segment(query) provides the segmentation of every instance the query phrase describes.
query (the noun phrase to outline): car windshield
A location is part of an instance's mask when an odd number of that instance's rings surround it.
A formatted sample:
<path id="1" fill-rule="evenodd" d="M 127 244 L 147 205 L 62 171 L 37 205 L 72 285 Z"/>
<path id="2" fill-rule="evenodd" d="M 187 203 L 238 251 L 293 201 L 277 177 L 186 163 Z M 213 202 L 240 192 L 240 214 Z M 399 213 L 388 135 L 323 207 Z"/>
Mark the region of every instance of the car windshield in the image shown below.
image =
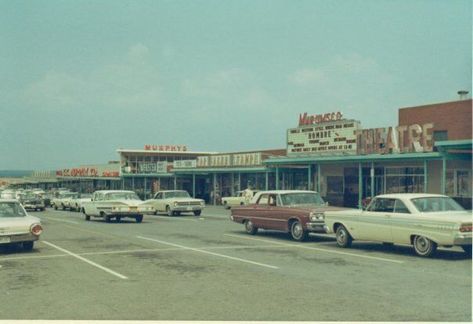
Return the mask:
<path id="1" fill-rule="evenodd" d="M 320 194 L 316 193 L 289 193 L 285 194 L 281 194 L 281 199 L 283 206 L 309 205 L 324 205 L 325 203 L 321 197 Z"/>
<path id="2" fill-rule="evenodd" d="M 169 192 L 165 193 L 165 197 L 168 198 L 190 198 L 190 195 L 185 191 L 177 191 L 173 192 Z"/>
<path id="3" fill-rule="evenodd" d="M 105 200 L 140 200 L 140 198 L 133 192 L 112 192 L 114 193 L 109 193 L 105 195 Z"/>
<path id="4" fill-rule="evenodd" d="M 20 197 L 24 200 L 27 200 L 39 198 L 38 197 L 36 194 L 32 193 L 26 193 L 28 194 L 24 194 Z"/>
<path id="5" fill-rule="evenodd" d="M 453 211 L 462 211 L 465 209 L 459 205 L 456 201 L 449 197 L 425 197 L 421 198 L 416 198 L 410 199 L 416 208 L 420 212 L 432 212 Z"/>
<path id="6" fill-rule="evenodd" d="M 22 217 L 26 216 L 26 214 L 20 204 L 15 202 L 0 202 L 0 218 L 7 217 Z"/>

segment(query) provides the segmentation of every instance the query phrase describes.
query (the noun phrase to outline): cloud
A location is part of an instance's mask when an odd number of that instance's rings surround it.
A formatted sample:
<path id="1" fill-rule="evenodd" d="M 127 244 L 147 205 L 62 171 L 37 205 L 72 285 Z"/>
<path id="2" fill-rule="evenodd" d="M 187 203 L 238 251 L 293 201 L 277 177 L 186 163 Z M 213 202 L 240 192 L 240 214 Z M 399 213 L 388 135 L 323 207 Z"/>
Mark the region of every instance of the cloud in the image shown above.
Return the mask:
<path id="1" fill-rule="evenodd" d="M 156 105 L 162 101 L 162 94 L 157 66 L 150 61 L 149 57 L 150 51 L 144 44 L 135 44 L 129 48 L 127 52 L 121 59 L 96 68 L 86 73 L 69 73 L 62 71 L 48 71 L 38 80 L 28 85 L 23 92 L 23 98 L 29 106 L 57 110 L 75 108 L 79 106 L 92 106 L 96 108 L 104 107 L 121 108 L 137 108 Z"/>
<path id="2" fill-rule="evenodd" d="M 304 68 L 296 71 L 291 75 L 288 77 L 290 82 L 297 85 L 302 86 L 317 84 L 322 83 L 325 81 L 325 73 L 322 71 L 317 69 L 309 68 Z"/>
<path id="3" fill-rule="evenodd" d="M 268 105 L 272 100 L 270 93 L 255 81 L 255 76 L 243 69 L 232 68 L 218 71 L 204 76 L 186 79 L 182 82 L 181 91 L 183 95 L 190 98 L 206 100 L 214 102 L 220 102 L 231 103 L 240 107 L 253 108 L 260 106 Z"/>

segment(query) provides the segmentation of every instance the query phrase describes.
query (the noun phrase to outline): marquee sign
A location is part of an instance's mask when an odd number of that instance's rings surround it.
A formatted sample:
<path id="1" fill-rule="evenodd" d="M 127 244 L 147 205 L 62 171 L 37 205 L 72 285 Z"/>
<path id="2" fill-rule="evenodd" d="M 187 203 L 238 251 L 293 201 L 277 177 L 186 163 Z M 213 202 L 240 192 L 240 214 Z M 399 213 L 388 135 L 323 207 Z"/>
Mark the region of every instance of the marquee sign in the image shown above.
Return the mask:
<path id="1" fill-rule="evenodd" d="M 197 160 L 175 160 L 173 163 L 173 167 L 174 169 L 185 168 L 196 168 L 197 164 Z"/>
<path id="2" fill-rule="evenodd" d="M 219 155 L 203 156 L 199 156 L 197 159 L 197 168 L 214 167 L 241 167 L 258 166 L 262 164 L 262 156 L 261 152 L 255 152 L 251 153 L 240 153 Z"/>
<path id="3" fill-rule="evenodd" d="M 145 145 L 144 146 L 144 150 L 149 151 L 153 151 L 172 152 L 186 152 L 187 150 L 187 146 L 185 145 L 155 145 L 147 144 Z"/>
<path id="4" fill-rule="evenodd" d="M 119 168 L 120 168 L 119 164 L 113 164 L 109 165 L 85 166 L 81 167 L 61 169 L 56 171 L 56 177 L 66 177 L 83 178 L 102 177 L 106 178 L 111 177 L 119 177 L 120 173 Z"/>
<path id="5" fill-rule="evenodd" d="M 138 173 L 141 174 L 156 174 L 167 173 L 168 171 L 168 162 L 166 161 L 161 161 L 157 162 L 142 162 L 137 164 Z"/>
<path id="6" fill-rule="evenodd" d="M 343 115 L 341 112 L 334 112 L 322 114 L 308 115 L 306 111 L 304 114 L 300 114 L 299 117 L 299 126 L 303 126 L 316 124 L 328 122 L 338 121 L 342 119 Z"/>
<path id="7" fill-rule="evenodd" d="M 314 154 L 356 154 L 357 150 L 357 132 L 360 128 L 360 122 L 353 120 L 344 120 L 340 119 L 333 122 L 325 122 L 311 126 L 304 126 L 287 130 L 287 155 Z M 333 118 L 337 118 L 336 114 Z"/>

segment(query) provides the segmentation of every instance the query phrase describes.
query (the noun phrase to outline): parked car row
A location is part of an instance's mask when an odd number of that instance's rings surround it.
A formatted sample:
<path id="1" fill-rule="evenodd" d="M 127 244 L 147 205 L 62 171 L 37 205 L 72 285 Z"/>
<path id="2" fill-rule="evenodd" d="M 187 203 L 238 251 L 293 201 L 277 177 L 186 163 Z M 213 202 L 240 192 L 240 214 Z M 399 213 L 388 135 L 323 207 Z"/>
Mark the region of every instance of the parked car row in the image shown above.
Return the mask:
<path id="1" fill-rule="evenodd" d="M 423 257 L 431 256 L 439 246 L 449 247 L 458 246 L 471 255 L 472 239 L 472 214 L 464 209 L 450 197 L 436 194 L 395 194 L 381 195 L 374 198 L 364 210 L 330 207 L 325 203 L 318 193 L 311 191 L 278 191 L 265 191 L 257 193 L 249 206 L 233 207 L 230 218 L 235 222 L 244 224 L 246 232 L 253 235 L 260 229 L 278 230 L 290 233 L 291 237 L 297 241 L 304 241 L 310 232 L 323 233 L 335 233 L 337 246 L 344 248 L 350 247 L 354 240 L 373 241 L 389 245 L 396 244 L 405 244 L 412 245 L 416 254 Z"/>

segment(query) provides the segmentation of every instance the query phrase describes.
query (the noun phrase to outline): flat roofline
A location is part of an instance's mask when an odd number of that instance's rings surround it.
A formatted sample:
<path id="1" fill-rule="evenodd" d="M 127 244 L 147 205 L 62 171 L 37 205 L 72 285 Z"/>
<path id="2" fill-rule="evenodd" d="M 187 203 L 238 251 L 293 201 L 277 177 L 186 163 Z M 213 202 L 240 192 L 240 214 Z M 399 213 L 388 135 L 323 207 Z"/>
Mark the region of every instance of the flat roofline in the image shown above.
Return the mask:
<path id="1" fill-rule="evenodd" d="M 399 108 L 399 110 L 405 109 L 420 108 L 432 106 L 442 105 L 447 104 L 464 102 L 468 101 L 472 101 L 472 97 L 468 99 L 458 100 L 442 102 L 438 103 L 425 104 L 417 106 L 412 106 Z"/>
<path id="2" fill-rule="evenodd" d="M 116 152 L 121 153 L 143 153 L 162 154 L 162 153 L 169 154 L 173 154 L 192 155 L 203 154 L 207 155 L 214 154 L 220 154 L 217 152 L 205 152 L 185 151 L 158 151 L 154 150 L 134 149 L 117 149 Z"/>
<path id="3" fill-rule="evenodd" d="M 306 156 L 294 157 L 274 158 L 269 158 L 262 163 L 269 165 L 274 164 L 285 164 L 311 162 L 359 162 L 380 161 L 401 160 L 424 159 L 440 159 L 444 156 L 438 152 L 428 152 L 426 153 L 408 153 L 386 154 L 355 155 L 333 156 Z"/>

